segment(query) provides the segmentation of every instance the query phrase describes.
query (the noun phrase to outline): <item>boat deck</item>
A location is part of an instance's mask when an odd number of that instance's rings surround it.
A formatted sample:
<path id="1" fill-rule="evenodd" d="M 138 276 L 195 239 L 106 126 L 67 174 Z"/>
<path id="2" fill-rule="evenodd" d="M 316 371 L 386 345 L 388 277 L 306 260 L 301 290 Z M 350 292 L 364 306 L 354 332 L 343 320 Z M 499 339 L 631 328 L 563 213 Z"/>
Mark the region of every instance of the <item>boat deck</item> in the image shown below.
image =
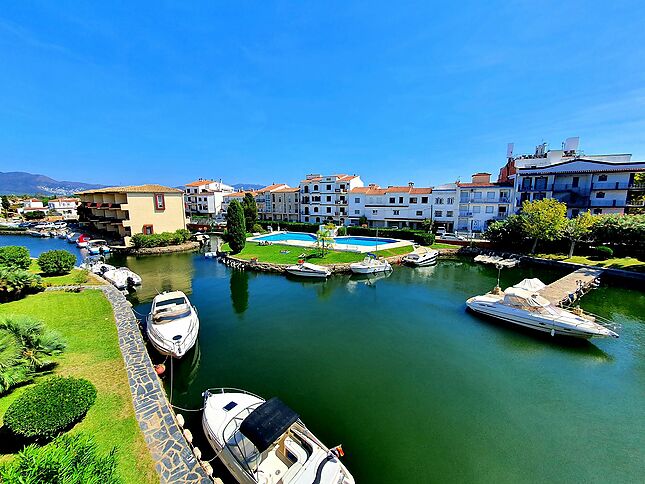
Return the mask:
<path id="1" fill-rule="evenodd" d="M 590 290 L 593 286 L 597 278 L 599 278 L 604 271 L 596 268 L 585 267 L 577 270 L 555 281 L 539 291 L 539 294 L 555 305 L 561 306 L 570 305 Z"/>

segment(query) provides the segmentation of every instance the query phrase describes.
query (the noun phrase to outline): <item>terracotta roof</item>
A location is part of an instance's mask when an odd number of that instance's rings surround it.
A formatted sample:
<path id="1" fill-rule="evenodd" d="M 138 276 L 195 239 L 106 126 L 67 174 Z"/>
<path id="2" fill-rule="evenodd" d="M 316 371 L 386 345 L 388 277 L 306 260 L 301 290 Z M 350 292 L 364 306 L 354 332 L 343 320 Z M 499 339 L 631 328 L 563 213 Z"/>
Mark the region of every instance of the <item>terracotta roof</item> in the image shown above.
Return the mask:
<path id="1" fill-rule="evenodd" d="M 77 192 L 77 194 L 82 195 L 100 193 L 183 193 L 183 190 L 168 187 L 156 184 L 144 184 L 146 185 L 128 186 L 121 186 L 102 188 L 100 189 L 88 190 Z"/>
<path id="2" fill-rule="evenodd" d="M 288 185 L 283 183 L 279 184 L 273 184 L 257 190 L 257 193 L 262 193 L 274 191 L 280 188 L 284 187 L 288 187 Z"/>
<path id="3" fill-rule="evenodd" d="M 472 176 L 489 175 L 491 175 L 491 173 L 485 172 L 478 172 L 472 175 Z"/>
<path id="4" fill-rule="evenodd" d="M 79 202 L 81 201 L 77 198 L 57 198 L 49 200 L 51 202 L 57 202 L 55 201 L 64 202 Z"/>
<path id="5" fill-rule="evenodd" d="M 343 181 L 349 181 L 358 177 L 355 175 L 340 174 L 336 174 L 334 175 L 329 175 L 317 177 L 303 180 L 299 183 L 304 184 L 305 184 L 313 182 L 319 182 L 324 180 L 324 178 L 333 177 L 337 178 L 336 182 Z"/>
<path id="6" fill-rule="evenodd" d="M 199 180 L 192 182 L 185 185 L 187 187 L 196 187 L 205 185 L 213 183 L 215 183 L 215 181 L 211 180 Z"/>
<path id="7" fill-rule="evenodd" d="M 244 197 L 246 193 L 251 193 L 254 197 L 259 193 L 255 191 L 236 191 L 238 192 L 228 193 L 223 195 L 223 197 L 242 198 Z"/>
<path id="8" fill-rule="evenodd" d="M 385 188 L 375 187 L 358 187 L 353 189 L 348 193 L 363 193 L 369 195 L 382 195 L 398 193 L 419 194 L 428 194 L 432 193 L 432 187 L 418 187 L 418 188 L 407 186 L 393 186 Z"/>
<path id="9" fill-rule="evenodd" d="M 513 183 L 511 182 L 495 182 L 483 183 L 485 182 L 477 183 L 463 183 L 459 182 L 457 185 L 460 187 L 488 187 L 497 188 L 512 187 Z"/>
<path id="10" fill-rule="evenodd" d="M 274 193 L 292 193 L 299 192 L 300 190 L 298 187 L 294 188 L 289 187 L 285 187 L 280 189 L 274 190 Z"/>

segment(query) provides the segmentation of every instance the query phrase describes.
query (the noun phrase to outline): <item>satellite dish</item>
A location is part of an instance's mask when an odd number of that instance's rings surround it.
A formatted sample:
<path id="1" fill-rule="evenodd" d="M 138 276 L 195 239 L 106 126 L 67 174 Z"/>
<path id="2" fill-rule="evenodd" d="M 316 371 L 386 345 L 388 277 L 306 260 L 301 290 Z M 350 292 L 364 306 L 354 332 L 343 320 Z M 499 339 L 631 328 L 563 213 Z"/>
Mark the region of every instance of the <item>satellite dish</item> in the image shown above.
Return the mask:
<path id="1" fill-rule="evenodd" d="M 514 143 L 508 143 L 507 146 L 507 152 L 506 156 L 507 158 L 511 158 L 513 154 L 514 147 Z"/>
<path id="2" fill-rule="evenodd" d="M 577 151 L 579 147 L 579 143 L 580 139 L 579 137 L 570 137 L 565 140 L 564 145 L 564 151 Z"/>

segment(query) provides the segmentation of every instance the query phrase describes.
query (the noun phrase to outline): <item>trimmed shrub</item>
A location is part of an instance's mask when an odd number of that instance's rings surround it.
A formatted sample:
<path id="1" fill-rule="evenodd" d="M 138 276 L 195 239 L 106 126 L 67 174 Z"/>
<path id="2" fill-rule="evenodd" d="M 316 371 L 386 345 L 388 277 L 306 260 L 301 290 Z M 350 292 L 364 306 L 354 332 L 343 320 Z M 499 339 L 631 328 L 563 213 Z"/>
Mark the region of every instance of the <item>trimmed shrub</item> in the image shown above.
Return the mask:
<path id="1" fill-rule="evenodd" d="M 421 230 L 415 230 L 403 228 L 404 229 L 397 229 L 379 228 L 378 230 L 375 228 L 369 228 L 357 226 L 347 226 L 347 233 L 350 235 L 365 236 L 374 237 L 378 234 L 379 237 L 390 238 L 396 238 L 406 240 L 416 241 L 417 235 L 423 234 L 427 234 L 428 232 Z"/>
<path id="2" fill-rule="evenodd" d="M 118 484 L 123 483 L 117 472 L 117 451 L 114 447 L 106 454 L 99 453 L 97 445 L 93 438 L 82 433 L 71 435 L 62 435 L 50 443 L 42 447 L 33 444 L 28 446 L 19 452 L 14 459 L 4 464 L 0 469 L 0 481 L 7 484 L 25 484 L 58 483 L 78 484 L 85 483 Z"/>
<path id="3" fill-rule="evenodd" d="M 419 233 L 416 233 L 414 237 L 414 241 L 419 244 L 421 245 L 428 246 L 432 245 L 435 241 L 435 236 L 433 233 L 427 232 L 423 232 Z"/>
<path id="4" fill-rule="evenodd" d="M 266 229 L 269 225 L 275 230 L 279 224 L 281 229 L 289 231 L 297 232 L 316 233 L 319 229 L 320 224 L 310 223 L 293 222 L 279 221 L 266 221 L 264 220 L 257 223 Z"/>
<path id="5" fill-rule="evenodd" d="M 595 255 L 600 258 L 604 260 L 608 259 L 612 257 L 613 257 L 614 251 L 610 247 L 604 246 L 596 246 L 598 247 L 594 247 Z"/>
<path id="6" fill-rule="evenodd" d="M 347 227 L 343 225 L 344 226 L 339 226 L 337 230 L 337 235 L 340 236 L 346 236 L 347 234 Z"/>
<path id="7" fill-rule="evenodd" d="M 189 240 L 192 234 L 186 229 L 179 229 L 174 232 L 164 232 L 157 234 L 143 235 L 145 234 L 135 234 L 132 238 L 132 242 L 135 248 L 148 248 L 161 247 L 175 245 L 179 245 Z"/>
<path id="8" fill-rule="evenodd" d="M 6 246 L 4 247 L 0 247 L 0 266 L 28 270 L 31 264 L 31 260 L 29 251 L 26 247 L 18 246 Z"/>
<path id="9" fill-rule="evenodd" d="M 255 223 L 252 227 L 252 228 L 251 232 L 256 233 L 265 233 L 266 231 L 259 223 Z"/>
<path id="10" fill-rule="evenodd" d="M 39 256 L 37 262 L 43 273 L 47 275 L 57 275 L 68 274 L 73 268 L 76 261 L 76 256 L 65 250 L 51 250 L 43 253 Z"/>
<path id="11" fill-rule="evenodd" d="M 96 389 L 93 384 L 84 379 L 52 377 L 28 389 L 15 400 L 8 408 L 3 418 L 4 423 L 11 432 L 18 436 L 29 439 L 50 439 L 56 436 L 83 418 L 96 399 Z"/>
<path id="12" fill-rule="evenodd" d="M 0 266 L 0 302 L 5 302 L 18 299 L 28 294 L 39 292 L 45 288 L 41 277 L 28 271 L 20 269 L 14 269 Z"/>

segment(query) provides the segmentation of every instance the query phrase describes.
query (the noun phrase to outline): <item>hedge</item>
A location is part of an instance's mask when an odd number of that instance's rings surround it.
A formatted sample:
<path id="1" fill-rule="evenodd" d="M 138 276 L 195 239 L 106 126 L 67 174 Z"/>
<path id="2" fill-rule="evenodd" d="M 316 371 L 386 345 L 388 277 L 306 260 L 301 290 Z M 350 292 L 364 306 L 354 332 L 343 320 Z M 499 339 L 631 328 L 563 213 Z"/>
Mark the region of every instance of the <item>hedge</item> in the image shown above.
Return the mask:
<path id="1" fill-rule="evenodd" d="M 95 401 L 97 392 L 93 384 L 84 379 L 78 379 L 71 377 L 52 377 L 28 389 L 17 398 L 8 408 L 3 418 L 4 424 L 14 435 L 25 438 L 41 440 L 55 437 L 75 423 L 81 420 Z"/>
<path id="2" fill-rule="evenodd" d="M 132 238 L 132 242 L 135 248 L 150 248 L 177 245 L 184 243 L 190 239 L 191 235 L 189 231 L 185 229 L 179 229 L 174 232 L 165 232 L 157 234 L 143 235 L 145 234 L 135 234 Z"/>
<path id="3" fill-rule="evenodd" d="M 0 248 L 0 266 L 15 268 L 26 270 L 30 268 L 31 262 L 30 252 L 26 247 L 18 246 L 5 246 Z"/>
<path id="4" fill-rule="evenodd" d="M 18 269 L 8 267 L 0 266 L 0 302 L 5 302 L 18 299 L 23 296 L 41 291 L 45 288 L 41 277 L 26 270 Z"/>
<path id="5" fill-rule="evenodd" d="M 394 238 L 406 240 L 410 240 L 423 245 L 431 245 L 434 243 L 435 237 L 432 233 L 421 230 L 403 229 L 371 228 L 356 226 L 347 226 L 347 233 L 350 235 L 376 237 L 378 232 L 378 237 L 390 238 Z"/>
<path id="6" fill-rule="evenodd" d="M 76 261 L 76 256 L 65 250 L 50 250 L 43 253 L 38 257 L 37 262 L 43 273 L 47 275 L 57 275 L 68 274 L 73 268 Z"/>
<path id="7" fill-rule="evenodd" d="M 271 221 L 262 220 L 257 223 L 266 229 L 269 225 L 276 231 L 278 224 L 280 228 L 289 231 L 299 232 L 316 233 L 319 229 L 320 224 L 310 223 L 295 222 Z"/>

